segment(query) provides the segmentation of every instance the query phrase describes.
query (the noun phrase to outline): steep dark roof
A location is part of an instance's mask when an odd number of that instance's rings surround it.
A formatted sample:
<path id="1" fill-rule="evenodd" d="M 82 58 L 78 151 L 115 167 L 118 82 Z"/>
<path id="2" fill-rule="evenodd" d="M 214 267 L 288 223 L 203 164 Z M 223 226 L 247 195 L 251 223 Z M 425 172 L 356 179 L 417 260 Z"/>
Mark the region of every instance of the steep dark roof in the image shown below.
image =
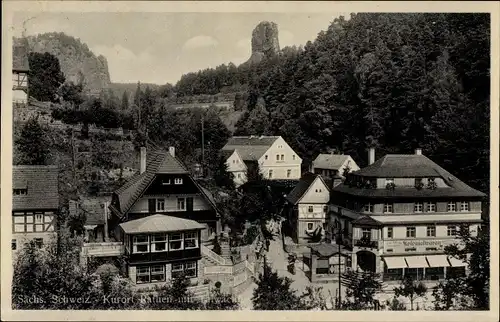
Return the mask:
<path id="1" fill-rule="evenodd" d="M 27 40 L 22 38 L 13 38 L 13 70 L 16 71 L 25 71 L 25 72 L 29 71 L 28 48 Z"/>
<path id="2" fill-rule="evenodd" d="M 172 156 L 168 151 L 162 150 L 158 150 L 147 154 L 147 162 L 146 171 L 135 175 L 122 186 L 113 193 L 118 197 L 119 205 L 119 209 L 113 206 L 110 208 L 122 215 L 129 211 L 133 205 L 146 189 L 158 174 L 189 174 L 185 166 L 177 158 Z M 206 189 L 202 187 L 194 180 L 193 181 L 203 195 L 210 203 L 217 210 L 213 196 Z"/>
<path id="3" fill-rule="evenodd" d="M 12 176 L 13 178 L 13 189 L 27 189 L 27 195 L 13 195 L 13 210 L 42 209 L 57 209 L 59 205 L 58 176 L 58 166 L 36 166 L 20 165 L 18 166 L 13 166 Z"/>
<path id="4" fill-rule="evenodd" d="M 413 187 L 397 187 L 393 190 L 385 189 L 367 189 L 350 187 L 346 184 L 342 184 L 337 186 L 332 190 L 362 197 L 379 197 L 383 198 L 402 197 L 424 197 L 428 198 L 439 197 L 484 197 L 485 194 L 472 188 L 431 160 L 423 155 L 387 155 L 372 164 L 364 168 L 354 172 L 352 174 L 358 176 L 374 178 L 435 177 L 441 177 L 449 187 L 445 188 L 437 188 L 433 190 L 425 189 L 418 190 Z"/>
<path id="5" fill-rule="evenodd" d="M 292 191 L 286 197 L 289 202 L 294 205 L 301 199 L 306 192 L 316 179 L 317 178 L 321 179 L 322 180 L 320 175 L 315 174 L 307 172 L 301 178 L 298 183 Z"/>
<path id="6" fill-rule="evenodd" d="M 230 138 L 222 150 L 224 151 L 231 150 L 236 150 L 244 161 L 254 161 L 260 159 L 274 143 L 277 139 L 281 138 L 278 136 L 235 136 Z"/>
<path id="7" fill-rule="evenodd" d="M 323 154 L 319 154 L 313 162 L 313 167 L 316 168 L 322 169 L 339 170 L 340 168 L 349 157 L 348 155 Z"/>
<path id="8" fill-rule="evenodd" d="M 222 150 L 221 152 L 225 160 L 226 159 L 228 158 L 234 153 L 235 149 L 229 149 L 227 150 Z"/>

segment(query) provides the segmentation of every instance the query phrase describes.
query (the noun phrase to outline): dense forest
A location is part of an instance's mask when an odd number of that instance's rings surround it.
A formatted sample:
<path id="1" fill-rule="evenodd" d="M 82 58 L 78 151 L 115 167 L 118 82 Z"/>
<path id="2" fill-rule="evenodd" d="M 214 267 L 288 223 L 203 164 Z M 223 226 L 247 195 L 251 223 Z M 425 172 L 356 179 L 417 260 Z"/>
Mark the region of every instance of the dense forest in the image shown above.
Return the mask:
<path id="1" fill-rule="evenodd" d="M 260 74 L 257 80 L 250 83 L 247 104 L 248 110 L 237 124 L 236 135 L 282 135 L 293 148 L 308 162 L 319 153 L 333 150 L 349 154 L 361 165 L 366 165 L 368 147 L 376 147 L 377 158 L 387 153 L 412 153 L 414 148 L 421 147 L 427 156 L 474 187 L 489 192 L 489 128 L 490 62 L 489 14 L 392 14 L 364 13 L 354 15 L 348 20 L 336 18 L 326 31 L 322 31 L 314 42 L 310 42 L 302 49 L 283 51 L 273 67 Z"/>

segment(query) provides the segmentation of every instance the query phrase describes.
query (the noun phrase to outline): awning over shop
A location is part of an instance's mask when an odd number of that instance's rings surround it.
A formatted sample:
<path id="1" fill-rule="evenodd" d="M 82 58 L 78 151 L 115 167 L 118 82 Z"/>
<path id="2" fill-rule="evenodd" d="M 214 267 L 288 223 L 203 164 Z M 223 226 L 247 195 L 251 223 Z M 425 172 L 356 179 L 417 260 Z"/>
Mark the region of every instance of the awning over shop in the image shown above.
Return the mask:
<path id="1" fill-rule="evenodd" d="M 446 255 L 430 255 L 426 257 L 430 267 L 448 267 L 449 265 Z"/>
<path id="2" fill-rule="evenodd" d="M 407 263 L 409 268 L 422 268 L 429 267 L 429 266 L 425 257 L 426 256 L 408 256 L 410 257 L 405 257 L 405 259 Z"/>
<path id="3" fill-rule="evenodd" d="M 450 256 L 448 259 L 452 267 L 463 267 L 467 266 L 467 264 L 461 260 Z"/>
<path id="4" fill-rule="evenodd" d="M 384 260 L 386 264 L 388 269 L 394 269 L 407 268 L 407 265 L 405 261 L 404 257 L 385 257 Z"/>

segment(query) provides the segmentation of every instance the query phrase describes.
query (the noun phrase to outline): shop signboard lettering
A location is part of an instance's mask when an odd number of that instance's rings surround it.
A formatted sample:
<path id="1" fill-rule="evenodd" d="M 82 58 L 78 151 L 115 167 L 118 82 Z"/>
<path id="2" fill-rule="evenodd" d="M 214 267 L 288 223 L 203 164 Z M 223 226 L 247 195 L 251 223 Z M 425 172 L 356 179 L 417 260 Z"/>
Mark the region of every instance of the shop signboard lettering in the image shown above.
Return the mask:
<path id="1" fill-rule="evenodd" d="M 421 252 L 425 252 L 427 248 L 431 248 L 444 249 L 447 245 L 458 244 L 461 242 L 456 239 L 425 239 L 423 240 L 402 240 L 384 241 L 384 250 L 391 249 L 393 253 L 405 252 L 405 248 L 417 248 L 416 251 Z"/>

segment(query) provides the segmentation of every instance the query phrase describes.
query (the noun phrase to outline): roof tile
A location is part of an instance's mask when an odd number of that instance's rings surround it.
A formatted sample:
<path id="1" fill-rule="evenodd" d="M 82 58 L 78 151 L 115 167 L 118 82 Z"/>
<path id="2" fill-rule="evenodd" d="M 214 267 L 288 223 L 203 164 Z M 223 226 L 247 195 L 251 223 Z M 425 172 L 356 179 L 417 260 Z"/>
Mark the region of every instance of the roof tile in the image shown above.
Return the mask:
<path id="1" fill-rule="evenodd" d="M 245 161 L 255 161 L 259 159 L 264 155 L 267 150 L 273 145 L 280 136 L 237 136 L 230 138 L 222 150 L 224 151 L 231 150 L 237 150 L 241 157 Z"/>
<path id="2" fill-rule="evenodd" d="M 12 174 L 13 178 L 13 188 L 18 188 L 27 189 L 27 195 L 13 195 L 13 210 L 32 209 L 56 209 L 59 207 L 58 172 L 58 166 L 43 166 L 37 165 L 33 166 L 29 165 L 20 165 L 18 166 L 13 166 L 13 170 Z"/>

